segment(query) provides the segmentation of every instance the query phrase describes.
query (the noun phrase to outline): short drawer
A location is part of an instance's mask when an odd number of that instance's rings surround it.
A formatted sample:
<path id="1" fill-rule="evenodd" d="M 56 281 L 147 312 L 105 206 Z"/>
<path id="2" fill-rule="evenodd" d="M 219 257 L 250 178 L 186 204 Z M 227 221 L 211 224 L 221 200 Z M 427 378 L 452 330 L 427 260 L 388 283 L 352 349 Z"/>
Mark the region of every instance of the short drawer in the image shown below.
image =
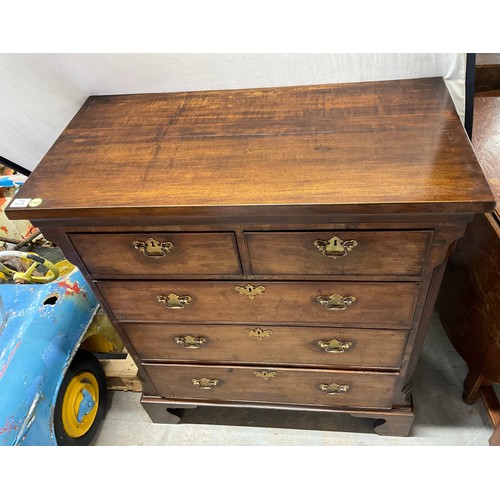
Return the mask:
<path id="1" fill-rule="evenodd" d="M 241 267 L 234 233 L 196 233 L 180 232 L 178 233 L 104 233 L 92 234 L 75 233 L 69 235 L 71 242 L 79 254 L 91 275 L 148 275 L 155 277 L 162 275 L 233 275 L 241 274 Z"/>
<path id="2" fill-rule="evenodd" d="M 144 364 L 146 370 L 161 397 L 190 400 L 219 401 L 242 403 L 288 404 L 333 407 L 374 408 L 391 408 L 397 373 L 381 373 L 327 370 L 278 368 L 266 366 L 257 367 L 175 365 Z"/>
<path id="3" fill-rule="evenodd" d="M 257 275 L 330 275 L 383 276 L 418 276 L 422 275 L 430 241 L 432 237 L 432 231 L 334 231 L 332 232 L 249 232 L 245 233 L 251 260 L 252 274 Z"/>
<path id="4" fill-rule="evenodd" d="M 410 325 L 418 290 L 418 283 L 410 282 L 381 283 L 361 282 L 290 282 L 270 281 L 266 282 L 202 281 L 157 281 L 143 282 L 123 280 L 119 281 L 96 281 L 97 285 L 116 319 L 128 321 L 148 321 L 182 323 L 187 322 L 261 324 L 302 324 L 336 326 L 351 326 L 407 329 Z"/>
<path id="5" fill-rule="evenodd" d="M 266 363 L 272 364 L 335 367 L 351 367 L 367 369 L 399 369 L 407 334 L 406 330 L 351 329 L 277 326 L 269 325 L 200 325 L 133 323 L 123 323 L 122 327 L 134 346 L 141 359 L 153 361 L 172 361 L 233 364 Z"/>

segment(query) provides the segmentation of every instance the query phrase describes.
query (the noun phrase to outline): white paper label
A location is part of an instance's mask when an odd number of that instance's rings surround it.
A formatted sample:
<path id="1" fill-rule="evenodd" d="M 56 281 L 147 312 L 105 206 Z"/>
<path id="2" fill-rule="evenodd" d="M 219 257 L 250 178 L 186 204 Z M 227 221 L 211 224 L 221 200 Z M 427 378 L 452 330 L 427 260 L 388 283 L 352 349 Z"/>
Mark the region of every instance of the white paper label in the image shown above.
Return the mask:
<path id="1" fill-rule="evenodd" d="M 10 208 L 22 208 L 27 207 L 31 199 L 19 198 L 14 200 L 13 200 L 10 205 Z"/>

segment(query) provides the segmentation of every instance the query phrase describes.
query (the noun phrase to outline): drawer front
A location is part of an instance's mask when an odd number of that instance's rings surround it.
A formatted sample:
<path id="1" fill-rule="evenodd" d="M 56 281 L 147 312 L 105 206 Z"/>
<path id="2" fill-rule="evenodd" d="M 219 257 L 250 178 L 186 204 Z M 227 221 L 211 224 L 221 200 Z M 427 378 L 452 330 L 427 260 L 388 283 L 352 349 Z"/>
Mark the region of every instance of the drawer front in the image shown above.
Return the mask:
<path id="1" fill-rule="evenodd" d="M 309 405 L 331 407 L 377 408 L 388 408 L 392 407 L 393 393 L 398 373 L 382 373 L 303 369 L 289 369 L 273 367 L 245 367 L 143 364 L 146 370 L 161 397 L 192 400 L 221 401 L 240 403 L 255 403 Z"/>
<path id="2" fill-rule="evenodd" d="M 122 326 L 142 360 L 213 363 L 240 364 L 256 363 L 289 364 L 334 367 L 352 367 L 368 369 L 399 369 L 405 344 L 407 331 L 401 330 L 348 329 L 328 328 L 289 327 L 268 325 L 257 326 L 253 325 L 183 325 L 136 323 L 123 323 Z"/>
<path id="3" fill-rule="evenodd" d="M 256 275 L 353 275 L 376 276 L 418 276 L 422 275 L 429 244 L 432 236 L 432 231 L 335 231 L 333 232 L 249 232 L 245 233 L 250 255 L 252 271 Z"/>
<path id="4" fill-rule="evenodd" d="M 385 283 L 337 282 L 211 282 L 164 281 L 137 282 L 125 281 L 96 281 L 97 285 L 116 319 L 128 321 L 150 321 L 180 323 L 189 322 L 258 324 L 262 323 L 303 324 L 337 326 L 358 325 L 362 327 L 409 328 L 419 285 L 409 282 Z"/>
<path id="5" fill-rule="evenodd" d="M 85 234 L 76 233 L 68 235 L 91 275 L 150 275 L 154 277 L 161 275 L 228 275 L 241 274 L 241 267 L 234 234 L 230 233 L 127 233 Z"/>

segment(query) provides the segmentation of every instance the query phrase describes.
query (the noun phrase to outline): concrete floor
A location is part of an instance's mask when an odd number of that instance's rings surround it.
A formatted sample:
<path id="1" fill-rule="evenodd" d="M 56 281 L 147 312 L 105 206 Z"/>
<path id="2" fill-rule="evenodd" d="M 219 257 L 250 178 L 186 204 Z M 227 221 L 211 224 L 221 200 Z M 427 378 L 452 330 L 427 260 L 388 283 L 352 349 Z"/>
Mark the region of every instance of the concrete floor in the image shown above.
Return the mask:
<path id="1" fill-rule="evenodd" d="M 462 383 L 467 372 L 466 364 L 451 345 L 436 314 L 434 314 L 416 372 L 413 394 L 416 416 L 410 437 L 404 438 L 379 436 L 372 431 L 373 426 L 370 420 L 354 418 L 347 415 L 314 412 L 243 409 L 226 409 L 200 408 L 186 411 L 180 424 L 153 424 L 139 402 L 140 394 L 132 392 L 109 391 L 108 410 L 102 426 L 94 442 L 95 446 L 144 446 L 148 445 L 169 446 L 341 446 L 487 446 L 492 430 L 486 411 L 481 401 L 473 405 L 467 405 L 462 402 Z"/>

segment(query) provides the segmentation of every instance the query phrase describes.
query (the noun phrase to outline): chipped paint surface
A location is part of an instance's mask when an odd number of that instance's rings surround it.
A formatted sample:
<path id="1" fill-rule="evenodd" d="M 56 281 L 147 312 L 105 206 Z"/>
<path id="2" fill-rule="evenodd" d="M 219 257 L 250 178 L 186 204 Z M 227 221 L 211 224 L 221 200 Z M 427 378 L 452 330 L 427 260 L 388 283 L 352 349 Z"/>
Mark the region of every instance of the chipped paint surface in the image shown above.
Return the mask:
<path id="1" fill-rule="evenodd" d="M 0 445 L 55 445 L 52 415 L 58 390 L 68 366 L 98 307 L 97 301 L 77 268 L 70 274 L 49 284 L 0 285 Z M 47 298 L 58 293 L 61 297 L 54 303 L 43 304 Z"/>
<path id="2" fill-rule="evenodd" d="M 8 367 L 13 356 L 19 347 L 21 343 L 21 341 L 19 341 L 8 354 L 8 356 L 6 360 L 5 360 L 3 364 L 4 365 L 0 364 L 0 379 L 2 378 L 6 371 Z"/>
<path id="3" fill-rule="evenodd" d="M 82 293 L 86 295 L 85 291 L 80 290 L 79 284 L 75 280 L 75 282 L 71 284 L 64 281 L 58 283 L 58 286 L 65 290 L 64 291 L 65 295 L 77 294 Z"/>

